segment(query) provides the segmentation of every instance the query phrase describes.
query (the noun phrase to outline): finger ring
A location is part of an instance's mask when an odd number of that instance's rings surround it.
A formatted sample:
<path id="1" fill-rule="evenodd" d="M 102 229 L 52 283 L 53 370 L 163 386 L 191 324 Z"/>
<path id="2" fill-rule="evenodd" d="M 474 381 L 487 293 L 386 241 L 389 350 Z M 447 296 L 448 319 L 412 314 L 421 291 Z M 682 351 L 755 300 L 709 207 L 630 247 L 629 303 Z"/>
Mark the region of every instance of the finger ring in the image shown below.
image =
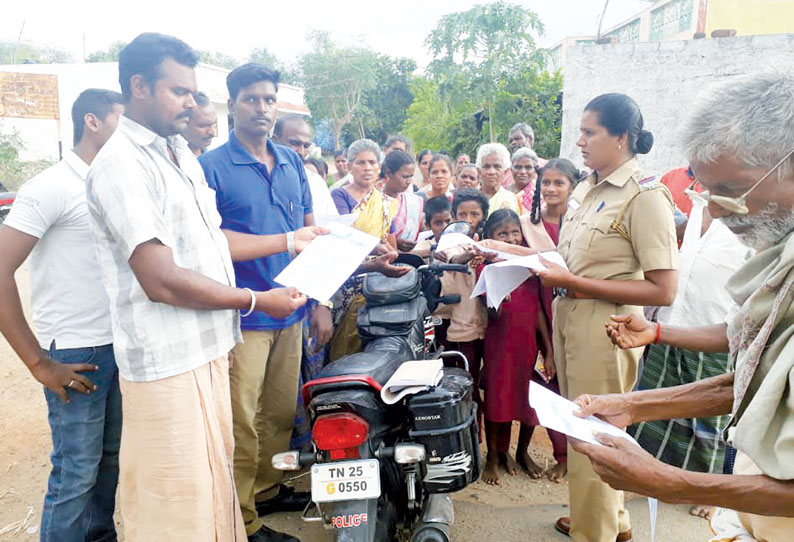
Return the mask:
<path id="1" fill-rule="evenodd" d="M 71 388 L 74 382 L 73 378 L 71 381 L 70 379 L 70 381 L 66 387 L 69 388 Z"/>

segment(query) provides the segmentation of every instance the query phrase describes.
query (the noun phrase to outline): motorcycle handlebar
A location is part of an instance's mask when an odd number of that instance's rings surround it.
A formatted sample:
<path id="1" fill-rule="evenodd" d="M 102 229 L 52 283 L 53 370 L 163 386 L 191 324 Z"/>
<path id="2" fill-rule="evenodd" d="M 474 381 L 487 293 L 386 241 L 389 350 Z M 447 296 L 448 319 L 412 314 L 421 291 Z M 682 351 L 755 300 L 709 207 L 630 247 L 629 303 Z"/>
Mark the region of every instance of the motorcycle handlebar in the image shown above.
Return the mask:
<path id="1" fill-rule="evenodd" d="M 438 274 L 441 274 L 448 271 L 455 272 L 470 273 L 469 265 L 463 264 L 456 264 L 434 262 L 431 264 L 419 267 L 419 271 L 425 271 Z"/>

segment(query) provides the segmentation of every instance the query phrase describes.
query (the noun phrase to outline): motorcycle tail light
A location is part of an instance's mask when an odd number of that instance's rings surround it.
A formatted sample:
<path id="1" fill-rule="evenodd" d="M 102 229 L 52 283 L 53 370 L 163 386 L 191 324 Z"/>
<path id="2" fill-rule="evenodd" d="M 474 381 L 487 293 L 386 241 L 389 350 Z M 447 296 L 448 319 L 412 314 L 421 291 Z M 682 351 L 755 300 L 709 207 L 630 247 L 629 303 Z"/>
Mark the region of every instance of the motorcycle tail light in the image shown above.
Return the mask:
<path id="1" fill-rule="evenodd" d="M 366 441 L 370 425 L 360 417 L 350 413 L 321 415 L 317 418 L 312 429 L 313 439 L 318 449 L 330 451 L 356 448 Z"/>

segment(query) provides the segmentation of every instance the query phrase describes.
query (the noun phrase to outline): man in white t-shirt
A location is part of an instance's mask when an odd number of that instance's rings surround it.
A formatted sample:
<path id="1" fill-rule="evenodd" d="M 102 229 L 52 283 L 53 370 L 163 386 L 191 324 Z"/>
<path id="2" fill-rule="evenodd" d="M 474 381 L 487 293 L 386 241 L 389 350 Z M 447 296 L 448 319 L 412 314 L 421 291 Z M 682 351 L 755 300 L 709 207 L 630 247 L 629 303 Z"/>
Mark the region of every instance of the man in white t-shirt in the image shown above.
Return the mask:
<path id="1" fill-rule="evenodd" d="M 3 256 L 0 260 L 0 295 L 5 301 L 0 304 L 0 330 L 35 378 L 43 384 L 53 441 L 52 465 L 41 521 L 41 540 L 116 540 L 113 516 L 118 475 L 119 447 L 122 420 L 118 373 L 113 352 L 109 302 L 103 287 L 88 215 L 85 183 L 90 163 L 115 129 L 123 109 L 121 94 L 107 90 L 89 89 L 80 94 L 73 106 L 74 149 L 66 151 L 61 161 L 25 183 L 21 189 L 0 233 Z M 24 317 L 14 273 L 30 254 L 31 291 L 35 337 Z"/>

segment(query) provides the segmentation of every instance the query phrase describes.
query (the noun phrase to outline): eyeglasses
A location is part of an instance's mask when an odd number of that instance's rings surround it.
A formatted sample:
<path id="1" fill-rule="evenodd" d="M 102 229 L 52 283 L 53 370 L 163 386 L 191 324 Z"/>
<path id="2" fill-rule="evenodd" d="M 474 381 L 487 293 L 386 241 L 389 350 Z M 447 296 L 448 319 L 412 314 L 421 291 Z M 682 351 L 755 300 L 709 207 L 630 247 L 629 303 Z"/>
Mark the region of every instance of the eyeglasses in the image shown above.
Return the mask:
<path id="1" fill-rule="evenodd" d="M 735 214 L 745 215 L 749 213 L 749 209 L 746 205 L 746 198 L 767 178 L 774 172 L 790 157 L 794 154 L 794 149 L 792 149 L 748 190 L 744 194 L 737 198 L 715 195 L 710 195 L 709 191 L 698 192 L 693 189 L 698 180 L 693 180 L 692 184 L 683 192 L 695 200 L 705 204 L 712 202 Z"/>

